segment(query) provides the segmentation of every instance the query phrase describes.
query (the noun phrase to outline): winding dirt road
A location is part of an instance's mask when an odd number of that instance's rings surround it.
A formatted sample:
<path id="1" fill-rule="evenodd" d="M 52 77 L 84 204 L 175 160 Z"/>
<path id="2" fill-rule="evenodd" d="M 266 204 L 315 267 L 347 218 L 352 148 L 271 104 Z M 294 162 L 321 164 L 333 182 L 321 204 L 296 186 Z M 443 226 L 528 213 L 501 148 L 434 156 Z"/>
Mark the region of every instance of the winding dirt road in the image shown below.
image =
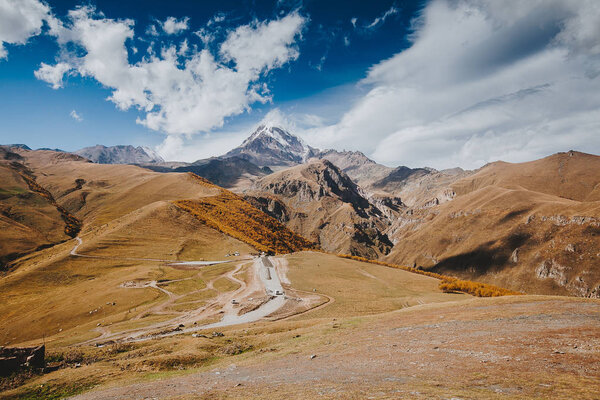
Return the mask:
<path id="1" fill-rule="evenodd" d="M 167 299 L 132 319 L 139 320 L 145 315 L 151 314 L 158 315 L 167 314 L 176 316 L 166 321 L 159 322 L 140 328 L 113 333 L 108 326 L 100 326 L 95 330 L 101 333 L 99 337 L 86 341 L 80 344 L 99 344 L 111 341 L 140 341 L 192 332 L 214 328 L 255 322 L 274 313 L 284 305 L 287 300 L 276 269 L 271 262 L 268 257 L 263 256 L 253 259 L 252 272 L 248 283 L 235 277 L 248 262 L 244 261 L 236 265 L 235 269 L 227 273 L 224 277 L 240 285 L 236 291 L 221 293 L 207 304 L 197 309 L 188 311 L 175 311 L 166 309 L 183 296 L 175 294 L 161 286 L 178 280 L 162 282 L 152 281 L 141 284 L 122 285 L 123 287 L 133 289 L 152 288 L 166 295 Z M 228 262 L 229 261 L 197 261 L 175 262 L 168 260 L 126 257 L 122 258 L 87 255 L 77 253 L 78 248 L 83 244 L 82 238 L 76 237 L 77 242 L 70 253 L 72 256 L 102 259 L 150 261 L 161 262 L 171 265 L 210 265 Z M 256 309 L 240 315 L 240 302 L 250 299 L 250 295 L 263 291 L 269 297 L 267 301 L 259 305 Z M 219 322 L 201 325 L 194 325 L 197 321 L 223 314 Z M 214 290 L 214 282 L 223 276 L 218 276 L 205 283 L 206 287 L 197 291 Z M 189 327 L 181 329 L 181 325 Z"/>

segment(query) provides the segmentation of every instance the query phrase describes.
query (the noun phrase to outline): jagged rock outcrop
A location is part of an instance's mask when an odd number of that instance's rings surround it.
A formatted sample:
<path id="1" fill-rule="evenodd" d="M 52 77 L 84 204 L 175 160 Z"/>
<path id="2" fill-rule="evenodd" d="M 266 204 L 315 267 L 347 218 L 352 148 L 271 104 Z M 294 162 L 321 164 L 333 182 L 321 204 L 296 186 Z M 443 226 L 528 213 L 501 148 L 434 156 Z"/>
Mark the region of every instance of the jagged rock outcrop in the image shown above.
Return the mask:
<path id="1" fill-rule="evenodd" d="M 369 201 L 364 193 L 351 179 L 328 160 L 321 160 L 280 171 L 261 179 L 246 194 L 248 199 L 257 207 L 284 223 L 293 230 L 312 240 L 318 242 L 324 250 L 373 258 L 386 254 L 390 251 L 392 244 L 385 232 L 389 225 L 385 213 Z"/>
<path id="2" fill-rule="evenodd" d="M 355 183 L 364 188 L 369 187 L 372 183 L 382 179 L 390 173 L 393 169 L 377 163 L 369 158 L 359 151 L 347 151 L 325 150 L 318 153 L 314 158 L 325 159 L 331 162 L 350 177 Z"/>

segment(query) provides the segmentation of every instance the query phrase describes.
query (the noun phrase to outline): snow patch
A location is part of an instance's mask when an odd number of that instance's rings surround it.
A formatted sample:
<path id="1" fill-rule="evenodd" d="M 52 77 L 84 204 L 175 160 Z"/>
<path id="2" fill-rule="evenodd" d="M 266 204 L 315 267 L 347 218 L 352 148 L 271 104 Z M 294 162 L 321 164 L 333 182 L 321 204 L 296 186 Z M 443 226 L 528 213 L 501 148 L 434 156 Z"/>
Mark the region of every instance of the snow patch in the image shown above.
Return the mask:
<path id="1" fill-rule="evenodd" d="M 141 148 L 146 154 L 149 157 L 154 161 L 159 162 L 164 162 L 164 159 L 154 150 L 146 146 L 140 146 Z"/>

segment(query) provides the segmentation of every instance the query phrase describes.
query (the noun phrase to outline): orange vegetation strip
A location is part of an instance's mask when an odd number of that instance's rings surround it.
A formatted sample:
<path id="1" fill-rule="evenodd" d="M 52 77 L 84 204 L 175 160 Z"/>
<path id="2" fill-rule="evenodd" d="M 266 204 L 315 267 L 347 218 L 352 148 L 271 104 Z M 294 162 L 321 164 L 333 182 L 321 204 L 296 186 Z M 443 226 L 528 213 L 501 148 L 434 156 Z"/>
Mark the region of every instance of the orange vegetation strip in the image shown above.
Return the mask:
<path id="1" fill-rule="evenodd" d="M 278 254 L 315 249 L 316 245 L 301 236 L 294 233 L 278 221 L 254 207 L 242 198 L 231 192 L 221 188 L 198 176 L 191 174 L 193 178 L 203 185 L 220 189 L 222 193 L 218 195 L 194 200 L 181 200 L 173 202 L 177 207 L 191 214 L 210 227 L 244 242 L 262 252 Z"/>
<path id="2" fill-rule="evenodd" d="M 523 293 L 518 292 L 488 284 L 478 282 L 463 280 L 453 277 L 409 267 L 368 259 L 361 257 L 349 255 L 337 255 L 340 257 L 359 261 L 372 263 L 388 267 L 400 269 L 410 272 L 435 278 L 441 280 L 439 288 L 445 292 L 459 291 L 479 297 L 493 297 L 511 295 L 522 295 Z"/>

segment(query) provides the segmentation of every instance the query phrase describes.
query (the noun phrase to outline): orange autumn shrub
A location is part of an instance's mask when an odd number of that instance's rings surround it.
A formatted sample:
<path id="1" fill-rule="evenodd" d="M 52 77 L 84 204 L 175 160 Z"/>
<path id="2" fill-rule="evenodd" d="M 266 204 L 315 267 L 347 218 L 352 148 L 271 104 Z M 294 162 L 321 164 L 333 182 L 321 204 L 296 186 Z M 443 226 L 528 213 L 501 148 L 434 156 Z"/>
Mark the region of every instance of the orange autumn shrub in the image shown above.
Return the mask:
<path id="1" fill-rule="evenodd" d="M 520 295 L 521 293 L 507 289 L 488 284 L 458 279 L 456 278 L 448 277 L 440 283 L 439 288 L 445 292 L 457 292 L 455 291 L 471 294 L 478 297 L 493 297 L 511 295 Z"/>
<path id="2" fill-rule="evenodd" d="M 208 226 L 248 244 L 260 251 L 277 254 L 316 249 L 317 245 L 294 233 L 278 221 L 256 208 L 239 196 L 227 190 L 218 187 L 202 178 L 197 177 L 198 183 L 221 189 L 220 195 L 193 200 L 181 200 L 173 202 L 177 207 L 191 214 Z"/>

